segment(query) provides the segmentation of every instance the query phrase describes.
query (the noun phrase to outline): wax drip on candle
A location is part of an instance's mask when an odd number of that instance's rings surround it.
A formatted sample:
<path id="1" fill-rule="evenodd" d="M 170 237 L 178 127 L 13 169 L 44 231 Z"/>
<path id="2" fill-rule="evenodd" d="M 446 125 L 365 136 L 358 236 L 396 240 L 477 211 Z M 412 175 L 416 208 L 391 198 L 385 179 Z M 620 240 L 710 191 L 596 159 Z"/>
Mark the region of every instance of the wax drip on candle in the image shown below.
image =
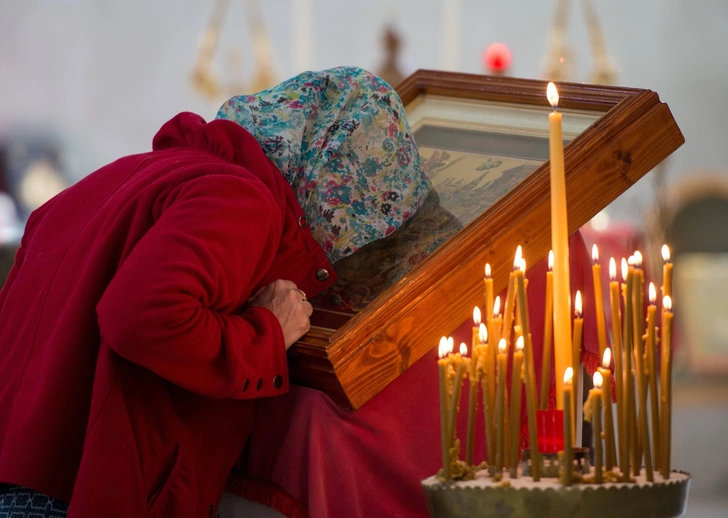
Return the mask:
<path id="1" fill-rule="evenodd" d="M 592 248 L 592 256 L 593 264 L 597 264 L 599 260 L 599 257 L 598 248 L 596 244 L 594 244 Z"/>
<path id="2" fill-rule="evenodd" d="M 654 304 L 656 301 L 657 296 L 656 294 L 656 290 L 655 286 L 653 282 L 650 282 L 648 292 L 649 290 L 649 300 L 650 304 Z"/>
<path id="3" fill-rule="evenodd" d="M 474 326 L 477 327 L 481 324 L 481 312 L 478 306 L 475 306 L 473 312 L 473 316 Z"/>
<path id="4" fill-rule="evenodd" d="M 609 267 L 609 274 L 611 282 L 616 280 L 616 262 L 613 256 L 610 258 Z"/>
<path id="5" fill-rule="evenodd" d="M 612 357 L 611 348 L 607 347 L 604 352 L 604 354 L 602 360 L 602 367 L 605 369 L 609 369 L 611 362 Z"/>
<path id="6" fill-rule="evenodd" d="M 553 250 L 550 250 L 548 256 L 548 271 L 553 271 L 554 259 L 554 254 Z"/>
<path id="7" fill-rule="evenodd" d="M 491 268 L 489 263 L 486 263 L 485 265 L 484 274 L 486 279 L 490 279 L 491 277 Z"/>
<path id="8" fill-rule="evenodd" d="M 500 300 L 500 296 L 496 296 L 494 303 L 493 312 L 494 319 L 498 317 L 500 313 L 500 304 L 501 304 Z"/>
<path id="9" fill-rule="evenodd" d="M 480 323 L 479 328 L 479 340 L 482 345 L 488 341 L 488 333 L 486 325 L 484 323 Z"/>
<path id="10" fill-rule="evenodd" d="M 671 258 L 669 246 L 665 244 L 662 247 L 661 252 L 663 259 L 665 263 L 669 263 Z"/>

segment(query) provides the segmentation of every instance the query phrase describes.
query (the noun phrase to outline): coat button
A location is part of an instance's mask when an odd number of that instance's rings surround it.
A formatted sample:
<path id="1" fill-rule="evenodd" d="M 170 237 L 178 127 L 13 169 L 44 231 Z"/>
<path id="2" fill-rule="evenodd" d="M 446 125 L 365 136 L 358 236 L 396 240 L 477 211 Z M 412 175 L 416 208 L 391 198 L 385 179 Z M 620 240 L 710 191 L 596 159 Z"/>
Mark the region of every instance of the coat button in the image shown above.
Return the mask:
<path id="1" fill-rule="evenodd" d="M 281 375 L 275 375 L 273 379 L 273 385 L 276 389 L 280 389 L 282 387 L 283 383 L 283 379 Z"/>
<path id="2" fill-rule="evenodd" d="M 307 225 L 307 220 L 304 216 L 300 216 L 298 220 L 298 223 L 300 227 L 306 227 Z"/>
<path id="3" fill-rule="evenodd" d="M 317 280 L 322 282 L 325 281 L 329 278 L 329 274 L 328 270 L 327 270 L 323 268 L 317 270 L 316 275 Z"/>
<path id="4" fill-rule="evenodd" d="M 259 391 L 261 390 L 263 386 L 263 381 L 260 377 L 257 383 L 256 390 Z"/>
<path id="5" fill-rule="evenodd" d="M 243 391 L 247 391 L 249 384 L 249 379 L 246 378 L 243 384 Z"/>

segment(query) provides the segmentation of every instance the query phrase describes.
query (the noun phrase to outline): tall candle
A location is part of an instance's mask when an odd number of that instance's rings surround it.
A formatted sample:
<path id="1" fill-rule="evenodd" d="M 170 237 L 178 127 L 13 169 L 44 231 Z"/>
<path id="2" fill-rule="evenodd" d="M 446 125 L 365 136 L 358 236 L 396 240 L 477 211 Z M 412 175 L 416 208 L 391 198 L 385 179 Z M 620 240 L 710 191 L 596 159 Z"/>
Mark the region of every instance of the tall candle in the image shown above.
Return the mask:
<path id="1" fill-rule="evenodd" d="M 589 399 L 591 403 L 591 407 L 593 430 L 595 469 L 595 483 L 599 484 L 603 482 L 602 471 L 602 439 L 601 410 L 603 394 L 602 387 L 603 378 L 599 371 L 594 373 L 593 380 L 594 388 L 590 389 Z"/>
<path id="2" fill-rule="evenodd" d="M 500 340 L 501 318 L 500 312 L 501 302 L 500 296 L 496 296 L 493 305 L 493 317 L 491 322 L 491 326 L 488 330 L 489 340 L 488 362 L 486 366 L 486 372 L 488 377 L 489 385 L 491 415 L 495 420 L 496 384 L 496 365 L 497 347 Z"/>
<path id="3" fill-rule="evenodd" d="M 442 449 L 443 477 L 446 481 L 451 479 L 450 468 L 451 463 L 450 458 L 449 430 L 448 419 L 449 410 L 448 385 L 448 375 L 449 361 L 446 357 L 449 352 L 447 337 L 442 337 L 440 341 L 439 348 L 438 370 L 439 376 L 440 400 L 441 443 Z"/>
<path id="4" fill-rule="evenodd" d="M 490 333 L 490 324 L 492 317 L 492 313 L 490 312 L 493 307 L 494 299 L 493 283 L 493 279 L 491 273 L 491 267 L 489 263 L 486 263 L 484 269 L 484 283 L 485 299 L 486 319 L 486 324 Z"/>
<path id="5" fill-rule="evenodd" d="M 626 284 L 625 299 L 623 344 L 624 362 L 623 380 L 626 392 L 627 437 L 629 441 L 629 448 L 631 456 L 630 461 L 634 475 L 638 475 L 641 468 L 641 460 L 637 446 L 636 405 L 633 366 L 634 361 L 633 352 L 633 336 L 632 332 L 633 326 L 633 297 L 632 293 L 633 285 L 633 267 L 623 262 L 623 276 Z M 628 472 L 625 476 L 630 477 Z M 625 274 L 625 264 L 626 266 L 626 277 Z"/>
<path id="6" fill-rule="evenodd" d="M 610 381 L 611 377 L 610 365 L 611 361 L 611 349 L 607 347 L 602 358 L 602 362 L 601 366 L 598 370 L 602 376 L 605 386 L 602 391 L 603 397 L 604 419 L 604 439 L 605 461 L 605 466 L 608 471 L 612 470 L 615 463 L 616 454 L 614 434 L 614 430 Z"/>
<path id="7" fill-rule="evenodd" d="M 594 243 L 592 250 L 592 255 L 593 263 L 592 267 L 595 305 L 596 318 L 599 349 L 599 355 L 602 357 L 607 346 L 607 335 L 603 305 L 602 292 L 601 267 L 599 261 L 598 247 Z"/>
<path id="8" fill-rule="evenodd" d="M 536 481 L 540 480 L 540 457 L 538 449 L 538 436 L 536 416 L 537 402 L 535 368 L 533 349 L 529 318 L 524 275 L 525 275 L 525 262 L 522 258 L 516 273 L 516 282 L 518 294 L 518 310 L 523 328 L 523 337 L 525 341 L 525 365 L 526 399 L 528 420 L 530 451 L 532 462 L 531 470 L 532 478 Z"/>
<path id="9" fill-rule="evenodd" d="M 663 278 L 662 295 L 672 297 L 672 272 L 673 266 L 670 262 L 670 249 L 666 244 L 662 246 L 662 256 L 664 261 L 663 270 Z"/>
<path id="10" fill-rule="evenodd" d="M 497 427 L 496 436 L 496 461 L 495 466 L 496 470 L 496 474 L 502 474 L 504 449 L 504 437 L 505 433 L 504 426 L 504 414 L 507 367 L 506 340 L 502 337 L 498 344 L 497 365 L 497 375 L 498 379 L 496 399 L 496 423 Z"/>
<path id="11" fill-rule="evenodd" d="M 454 356 L 451 360 L 455 365 L 455 376 L 453 382 L 453 386 L 448 409 L 449 411 L 448 421 L 450 436 L 449 440 L 451 447 L 457 451 L 456 444 L 456 427 L 457 415 L 459 407 L 459 403 L 462 387 L 462 382 L 465 371 L 469 364 L 464 357 L 467 353 L 467 345 L 461 342 L 460 347 L 460 354 Z"/>
<path id="12" fill-rule="evenodd" d="M 510 344 L 514 312 L 514 305 L 516 292 L 515 279 L 516 270 L 520 261 L 522 253 L 520 244 L 517 248 L 513 269 L 510 273 L 509 277 L 509 281 L 503 315 L 503 325 L 500 337 L 505 339 L 507 344 Z"/>
<path id="13" fill-rule="evenodd" d="M 510 474 L 511 478 L 517 478 L 518 457 L 520 440 L 520 426 L 522 383 L 522 373 L 524 341 L 523 335 L 517 339 L 515 350 L 513 354 L 511 376 L 511 380 L 510 403 L 511 409 L 510 413 L 511 417 L 510 424 L 511 445 Z"/>
<path id="14" fill-rule="evenodd" d="M 657 372 L 655 348 L 656 346 L 656 331 L 655 327 L 656 323 L 656 289 L 652 281 L 649 285 L 649 303 L 647 317 L 647 325 L 645 351 L 645 372 L 649 385 L 651 417 L 652 444 L 654 449 L 653 456 L 655 469 L 659 469 L 660 456 L 659 455 L 660 440 L 659 433 L 660 428 L 659 409 L 659 399 L 657 379 Z"/>
<path id="15" fill-rule="evenodd" d="M 577 290 L 575 300 L 575 316 L 573 324 L 572 364 L 574 375 L 574 385 L 579 388 L 581 381 L 581 374 L 582 370 L 581 366 L 580 357 L 582 342 L 583 322 L 582 301 L 581 292 Z M 573 401 L 572 414 L 572 425 L 574 428 L 574 440 L 577 437 L 576 432 L 577 427 L 576 424 L 576 409 L 578 405 L 576 396 Z"/>
<path id="16" fill-rule="evenodd" d="M 671 297 L 665 295 L 663 302 L 661 337 L 661 429 L 662 433 L 660 451 L 662 459 L 660 463 L 660 470 L 664 479 L 669 478 L 671 466 L 671 423 L 672 397 L 672 328 L 673 324 L 672 301 Z"/>
<path id="17" fill-rule="evenodd" d="M 553 251 L 549 251 L 548 260 L 548 270 L 546 274 L 546 293 L 544 323 L 544 338 L 542 348 L 542 369 L 540 391 L 540 410 L 546 410 L 548 405 L 548 399 L 550 380 L 551 359 L 553 355 L 552 340 L 553 318 L 553 266 L 554 258 Z"/>
<path id="18" fill-rule="evenodd" d="M 567 205 L 565 179 L 561 114 L 556 111 L 559 98 L 557 89 L 553 83 L 549 83 L 547 93 L 548 100 L 554 109 L 549 115 L 550 182 L 552 239 L 552 249 L 554 253 L 553 281 L 554 285 L 554 347 L 556 372 L 561 373 L 571 364 L 571 349 L 569 296 L 570 292 Z M 563 404 L 564 383 L 560 376 L 556 376 L 556 385 L 557 405 Z"/>
<path id="19" fill-rule="evenodd" d="M 481 321 L 481 314 L 479 309 L 476 305 L 473 312 L 473 317 L 474 325 L 472 329 L 472 334 L 471 357 L 469 373 L 469 389 L 468 412 L 466 443 L 466 461 L 467 465 L 473 465 L 474 453 L 474 444 L 475 422 L 477 403 L 479 379 L 478 381 L 477 364 L 478 360 L 477 356 L 478 346 L 480 342 L 479 338 Z"/>
<path id="20" fill-rule="evenodd" d="M 487 367 L 487 361 L 490 347 L 496 347 L 489 338 L 485 325 L 481 322 L 479 332 L 479 339 L 481 343 L 485 344 L 484 348 L 483 357 L 479 358 L 479 368 L 483 368 L 485 375 L 482 379 L 481 383 L 483 391 L 484 418 L 485 422 L 487 459 L 489 464 L 493 464 L 494 458 L 495 432 L 494 423 L 493 406 L 490 395 L 490 390 Z"/>
<path id="21" fill-rule="evenodd" d="M 573 456 L 572 443 L 573 443 L 572 434 L 571 413 L 564 410 L 563 415 L 564 441 L 564 449 L 562 461 L 562 474 L 561 483 L 566 486 L 570 486 L 572 482 Z M 563 401 L 563 408 L 568 409 L 573 407 L 573 389 L 572 385 L 573 375 L 573 368 L 571 366 L 567 367 L 563 377 L 564 386 Z"/>
<path id="22" fill-rule="evenodd" d="M 623 377 L 623 357 L 621 339 L 621 325 L 620 302 L 619 284 L 616 278 L 616 264 L 613 256 L 610 260 L 609 270 L 610 280 L 610 298 L 612 318 L 613 341 L 614 351 L 615 373 L 615 379 L 617 402 L 617 435 L 618 441 L 620 470 L 624 473 L 629 473 L 629 459 L 628 444 L 626 428 L 626 394 L 624 390 Z"/>

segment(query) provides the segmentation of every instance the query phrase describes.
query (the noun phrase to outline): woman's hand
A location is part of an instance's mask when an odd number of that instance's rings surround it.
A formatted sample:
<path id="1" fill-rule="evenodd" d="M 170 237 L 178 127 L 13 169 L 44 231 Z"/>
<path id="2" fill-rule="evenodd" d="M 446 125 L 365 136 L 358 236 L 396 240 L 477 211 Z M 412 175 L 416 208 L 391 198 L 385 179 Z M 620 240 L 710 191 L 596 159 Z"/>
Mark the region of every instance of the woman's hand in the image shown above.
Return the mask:
<path id="1" fill-rule="evenodd" d="M 294 282 L 286 280 L 277 280 L 260 290 L 248 300 L 248 306 L 258 306 L 267 308 L 278 318 L 283 332 L 286 350 L 310 329 L 310 319 L 313 309 L 311 305 L 306 299 L 305 293 L 297 288 Z"/>

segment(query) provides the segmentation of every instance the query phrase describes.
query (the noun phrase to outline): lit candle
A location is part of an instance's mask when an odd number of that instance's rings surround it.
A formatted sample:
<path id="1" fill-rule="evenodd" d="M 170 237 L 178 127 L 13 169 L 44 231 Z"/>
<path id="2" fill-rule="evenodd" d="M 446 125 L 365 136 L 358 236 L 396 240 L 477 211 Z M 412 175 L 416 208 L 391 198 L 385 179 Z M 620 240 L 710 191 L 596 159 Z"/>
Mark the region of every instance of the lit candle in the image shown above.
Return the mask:
<path id="1" fill-rule="evenodd" d="M 503 316 L 503 324 L 500 336 L 500 338 L 505 338 L 507 345 L 510 344 L 513 321 L 516 290 L 515 281 L 516 283 L 516 272 L 522 256 L 522 250 L 520 245 L 518 245 L 516 253 L 513 268 L 509 275 L 509 280 Z"/>
<path id="2" fill-rule="evenodd" d="M 490 332 L 490 322 L 492 318 L 492 314 L 488 311 L 493 307 L 494 299 L 493 284 L 493 280 L 491 274 L 491 267 L 489 263 L 486 263 L 484 270 L 485 307 L 486 309 L 486 323 Z"/>
<path id="3" fill-rule="evenodd" d="M 633 285 L 632 275 L 633 267 L 630 263 L 634 261 L 631 256 L 628 261 L 622 263 L 622 274 L 626 285 L 624 289 L 625 305 L 623 324 L 624 328 L 623 337 L 623 381 L 626 393 L 626 414 L 627 418 L 626 429 L 626 438 L 629 442 L 629 449 L 631 456 L 630 463 L 636 476 L 641 468 L 641 461 L 637 446 L 636 405 L 633 366 L 633 337 L 632 333 L 633 325 L 633 297 L 632 293 Z M 627 482 L 630 473 L 624 474 Z"/>
<path id="4" fill-rule="evenodd" d="M 502 474 L 504 449 L 504 437 L 505 433 L 504 426 L 504 415 L 507 366 L 506 341 L 503 337 L 498 343 L 497 366 L 497 374 L 498 380 L 496 400 L 496 423 L 497 427 L 496 436 L 496 474 Z"/>
<path id="5" fill-rule="evenodd" d="M 493 464 L 494 456 L 495 432 L 494 424 L 493 405 L 490 390 L 487 367 L 487 360 L 489 356 L 489 349 L 496 347 L 489 338 L 485 324 L 481 323 L 479 337 L 481 343 L 486 344 L 484 353 L 479 360 L 479 366 L 485 370 L 485 375 L 481 381 L 483 392 L 484 418 L 485 422 L 486 438 L 487 460 L 489 464 Z"/>
<path id="6" fill-rule="evenodd" d="M 633 337 L 635 364 L 635 376 L 637 384 L 637 392 L 639 399 L 638 405 L 639 411 L 639 424 L 638 428 L 640 443 L 640 456 L 643 455 L 647 481 L 653 482 L 653 473 L 651 447 L 651 441 L 649 431 L 647 409 L 647 395 L 648 387 L 645 372 L 645 354 L 643 336 L 644 329 L 643 316 L 644 318 L 642 289 L 643 283 L 643 272 L 641 268 L 642 255 L 637 251 L 634 256 L 635 260 L 635 265 L 633 273 L 633 281 L 634 285 L 632 290 L 633 302 Z"/>
<path id="7" fill-rule="evenodd" d="M 500 296 L 496 296 L 493 307 L 493 318 L 491 322 L 492 326 L 488 331 L 490 345 L 488 355 L 488 362 L 486 366 L 486 371 L 489 383 L 490 405 L 492 415 L 495 419 L 496 387 L 496 364 L 497 346 L 500 340 L 500 333 L 502 318 L 500 313 L 501 301 Z"/>
<path id="8" fill-rule="evenodd" d="M 544 328 L 544 338 L 542 348 L 542 370 L 540 392 L 540 410 L 546 410 L 548 405 L 548 398 L 552 352 L 553 307 L 553 266 L 554 258 L 553 251 L 549 251 L 548 258 L 548 270 L 546 274 L 546 294 L 545 305 Z"/>
<path id="9" fill-rule="evenodd" d="M 616 278 L 617 273 L 615 261 L 613 257 L 610 260 L 609 270 L 610 280 L 610 298 L 612 318 L 613 341 L 614 351 L 615 373 L 615 381 L 617 401 L 617 433 L 619 453 L 620 470 L 624 473 L 629 473 L 629 456 L 628 443 L 626 429 L 626 394 L 624 390 L 623 377 L 623 357 L 621 339 L 622 326 L 621 325 L 620 302 L 619 284 Z"/>
<path id="10" fill-rule="evenodd" d="M 661 337 L 661 429 L 662 433 L 660 451 L 662 459 L 660 463 L 660 468 L 662 476 L 666 479 L 670 477 L 671 461 L 671 427 L 672 361 L 672 328 L 673 324 L 672 301 L 671 297 L 665 295 L 663 302 Z"/>
<path id="11" fill-rule="evenodd" d="M 554 109 L 549 115 L 550 178 L 552 240 L 552 249 L 554 253 L 553 281 L 554 285 L 554 347 L 556 372 L 563 372 L 571 363 L 571 349 L 569 296 L 570 292 L 567 207 L 564 164 L 561 114 L 556 111 L 559 99 L 558 92 L 554 83 L 549 83 L 547 91 L 548 100 Z M 557 405 L 563 402 L 563 380 L 557 375 L 556 384 Z"/>
<path id="12" fill-rule="evenodd" d="M 616 453 L 611 394 L 610 380 L 611 376 L 610 366 L 611 360 L 611 349 L 607 347 L 602 358 L 602 363 L 598 370 L 601 374 L 606 386 L 602 390 L 603 397 L 604 419 L 604 437 L 605 459 L 605 467 L 610 472 L 615 464 Z"/>
<path id="13" fill-rule="evenodd" d="M 456 368 L 455 376 L 453 382 L 453 386 L 448 409 L 449 411 L 449 426 L 450 438 L 449 442 L 455 453 L 457 460 L 457 453 L 459 450 L 459 443 L 456 439 L 456 423 L 460 397 L 462 388 L 462 382 L 465 371 L 469 364 L 468 359 L 464 357 L 467 353 L 467 344 L 460 343 L 460 355 L 452 355 L 451 361 L 455 364 Z"/>
<path id="14" fill-rule="evenodd" d="M 566 486 L 570 486 L 572 482 L 573 456 L 572 443 L 572 432 L 571 413 L 565 410 L 563 413 L 564 439 L 564 450 L 562 460 L 562 476 L 561 483 Z M 573 377 L 573 370 L 570 366 L 566 368 L 563 378 L 564 391 L 563 396 L 563 408 L 568 409 L 573 407 L 573 389 L 572 385 Z"/>
<path id="15" fill-rule="evenodd" d="M 442 470 L 444 480 L 450 480 L 451 476 L 450 471 L 449 435 L 448 416 L 449 412 L 448 387 L 448 375 L 449 361 L 446 357 L 449 353 L 449 349 L 448 342 L 446 337 L 442 337 L 440 341 L 438 354 L 439 356 L 438 363 L 440 398 L 440 413 L 441 431 L 442 461 L 443 465 Z"/>
<path id="16" fill-rule="evenodd" d="M 592 267 L 594 291 L 597 331 L 600 357 L 602 357 L 607 346 L 607 336 L 602 296 L 601 268 L 599 261 L 598 247 L 594 243 L 592 250 L 592 255 L 593 263 Z"/>
<path id="17" fill-rule="evenodd" d="M 659 398 L 657 380 L 657 372 L 655 348 L 656 346 L 656 288 L 651 281 L 649 287 L 649 303 L 647 317 L 647 323 L 645 361 L 646 361 L 645 372 L 649 385 L 652 432 L 652 441 L 654 450 L 653 455 L 655 469 L 659 469 L 660 458 L 659 453 L 660 440 L 659 435 L 660 426 L 659 419 Z"/>
<path id="18" fill-rule="evenodd" d="M 665 243 L 662 247 L 661 251 L 664 262 L 663 269 L 663 278 L 662 295 L 672 297 L 672 273 L 673 265 L 670 261 L 670 251 L 669 247 Z"/>
<path id="19" fill-rule="evenodd" d="M 573 323 L 573 335 L 572 358 L 572 364 L 574 376 L 574 385 L 578 387 L 581 382 L 581 367 L 580 356 L 582 345 L 583 317 L 581 292 L 577 290 L 575 300 L 575 317 Z M 571 415 L 572 421 L 572 426 L 576 427 L 576 415 L 577 398 L 574 398 L 574 404 Z M 576 438 L 576 430 L 574 430 L 573 438 Z"/>
<path id="20" fill-rule="evenodd" d="M 587 416 L 587 408 L 591 413 L 590 417 L 593 425 L 593 433 L 595 468 L 595 483 L 599 484 L 603 482 L 602 475 L 602 440 L 601 435 L 602 431 L 601 420 L 601 410 L 603 394 L 602 387 L 603 378 L 599 371 L 594 373 L 593 380 L 594 387 L 589 392 L 588 400 L 585 406 L 585 419 Z"/>
<path id="21" fill-rule="evenodd" d="M 468 412 L 466 443 L 466 464 L 473 466 L 474 450 L 475 415 L 476 413 L 479 381 L 478 376 L 477 364 L 478 360 L 477 354 L 480 341 L 481 312 L 476 305 L 473 312 L 474 327 L 472 329 L 472 334 L 471 357 L 469 373 L 469 389 Z"/>
<path id="22" fill-rule="evenodd" d="M 518 295 L 518 308 L 522 329 L 522 336 L 525 342 L 525 370 L 526 398 L 528 421 L 530 450 L 532 463 L 531 468 L 532 477 L 536 481 L 540 480 L 540 461 L 538 449 L 538 436 L 536 416 L 537 405 L 538 407 L 536 388 L 535 363 L 528 311 L 528 305 L 526 296 L 525 273 L 525 261 L 521 257 L 516 274 L 516 284 Z M 517 458 L 519 442 L 512 443 Z M 511 420 L 516 419 L 511 413 Z M 512 435 L 512 440 L 519 438 Z M 519 396 L 519 413 L 520 411 L 520 394 Z"/>
<path id="23" fill-rule="evenodd" d="M 511 447 L 510 474 L 511 478 L 517 478 L 518 457 L 520 440 L 520 426 L 521 404 L 522 382 L 522 373 L 524 341 L 523 335 L 517 339 L 512 361 L 510 403 L 511 408 L 510 413 L 511 417 L 510 430 L 512 449 Z"/>

